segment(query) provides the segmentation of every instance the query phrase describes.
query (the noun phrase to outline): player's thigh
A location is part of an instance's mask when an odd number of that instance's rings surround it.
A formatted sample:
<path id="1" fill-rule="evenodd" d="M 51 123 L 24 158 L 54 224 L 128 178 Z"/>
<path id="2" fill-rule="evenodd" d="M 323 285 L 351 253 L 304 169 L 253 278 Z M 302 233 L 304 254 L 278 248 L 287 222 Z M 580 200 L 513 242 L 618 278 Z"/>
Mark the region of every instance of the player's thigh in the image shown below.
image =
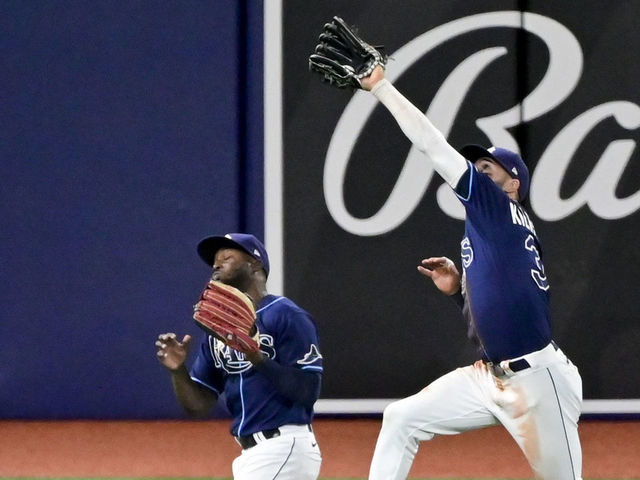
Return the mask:
<path id="1" fill-rule="evenodd" d="M 466 367 L 457 369 L 439 378 L 417 393 L 411 396 L 393 403 L 386 407 L 383 417 L 383 428 L 402 428 L 408 430 L 422 431 L 431 434 L 453 434 L 497 424 L 497 420 L 486 406 L 485 395 L 478 383 L 473 367 Z"/>
<path id="2" fill-rule="evenodd" d="M 503 422 L 521 448 L 539 478 L 564 480 L 581 478 L 581 469 L 582 457 L 577 425 L 580 413 L 582 400 L 582 385 L 580 376 L 576 368 L 571 363 L 556 363 L 540 369 L 516 379 L 515 383 L 527 400 L 528 409 L 520 416 L 516 418 L 506 417 Z"/>
<path id="3" fill-rule="evenodd" d="M 276 478 L 280 480 L 314 480 L 318 478 L 322 457 L 313 433 L 305 436 L 299 436 L 289 435 L 275 438 L 261 443 L 250 449 L 243 451 L 241 455 L 235 459 L 232 465 L 234 480 L 270 480 Z"/>

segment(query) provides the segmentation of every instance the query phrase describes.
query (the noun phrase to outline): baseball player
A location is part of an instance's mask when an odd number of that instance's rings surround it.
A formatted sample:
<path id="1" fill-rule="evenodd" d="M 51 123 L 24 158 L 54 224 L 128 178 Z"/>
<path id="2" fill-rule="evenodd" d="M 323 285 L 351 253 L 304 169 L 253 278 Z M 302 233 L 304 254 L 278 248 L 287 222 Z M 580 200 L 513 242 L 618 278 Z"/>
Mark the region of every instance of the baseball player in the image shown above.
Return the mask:
<path id="1" fill-rule="evenodd" d="M 438 435 L 450 435 L 498 424 L 504 425 L 523 451 L 537 478 L 552 480 L 581 479 L 581 450 L 577 427 L 582 401 L 582 386 L 579 372 L 552 339 L 547 277 L 543 265 L 541 248 L 533 223 L 521 203 L 526 198 L 529 187 L 529 171 L 519 155 L 503 148 L 468 145 L 457 152 L 423 113 L 406 99 L 384 76 L 386 55 L 360 38 L 341 18 L 335 17 L 325 27 L 309 60 L 310 68 L 335 87 L 369 90 L 389 111 L 407 137 L 452 189 L 466 209 L 465 234 L 461 244 L 462 275 L 450 259 L 443 257 L 426 258 L 418 268 L 419 272 L 431 279 L 438 289 L 458 302 L 468 323 L 469 334 L 478 347 L 479 359 L 472 365 L 457 369 L 441 377 L 416 394 L 391 404 L 384 411 L 382 425 L 370 469 L 370 480 L 406 479 L 420 443 Z"/>
<path id="2" fill-rule="evenodd" d="M 184 365 L 192 339 L 188 334 L 180 341 L 174 333 L 161 334 L 156 342 L 158 359 L 169 372 L 177 399 L 188 414 L 201 417 L 209 413 L 223 394 L 232 417 L 231 433 L 242 448 L 241 454 L 233 461 L 232 469 L 235 480 L 265 480 L 270 479 L 317 480 L 321 464 L 321 454 L 312 429 L 313 405 L 319 397 L 323 364 L 316 325 L 312 317 L 288 298 L 267 294 L 266 281 L 269 271 L 269 259 L 263 244 L 252 234 L 232 233 L 224 236 L 212 236 L 201 241 L 198 246 L 198 254 L 213 270 L 212 280 L 235 287 L 245 293 L 255 304 L 257 335 L 260 351 L 245 353 L 235 350 L 214 335 L 205 335 L 190 370 Z"/>
<path id="3" fill-rule="evenodd" d="M 581 448 L 577 428 L 582 402 L 582 384 L 578 370 L 552 340 L 548 292 L 549 286 L 543 265 L 541 248 L 533 223 L 520 202 L 526 198 L 529 186 L 529 171 L 519 155 L 507 149 L 469 145 L 456 152 L 426 117 L 386 80 L 382 66 L 377 66 L 371 75 L 362 80 L 362 87 L 370 92 L 388 109 L 411 142 L 424 153 L 435 169 L 456 193 L 466 210 L 465 235 L 461 243 L 462 276 L 451 260 L 444 257 L 434 257 L 423 260 L 418 270 L 433 281 L 437 288 L 458 300 L 468 323 L 470 336 L 478 345 L 480 359 L 474 364 L 451 372 L 436 380 L 417 394 L 391 404 L 384 411 L 383 422 L 370 469 L 370 479 L 403 479 L 407 477 L 420 442 L 438 435 L 454 434 L 498 424 L 504 425 L 523 451 L 538 479 L 581 479 Z"/>

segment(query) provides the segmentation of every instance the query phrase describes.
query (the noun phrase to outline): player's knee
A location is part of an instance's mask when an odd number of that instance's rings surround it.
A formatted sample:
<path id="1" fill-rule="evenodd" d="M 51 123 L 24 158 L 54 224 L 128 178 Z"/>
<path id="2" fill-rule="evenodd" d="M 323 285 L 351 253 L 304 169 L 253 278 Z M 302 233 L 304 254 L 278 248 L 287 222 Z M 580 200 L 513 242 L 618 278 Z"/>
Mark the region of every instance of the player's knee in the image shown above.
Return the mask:
<path id="1" fill-rule="evenodd" d="M 383 427 L 388 428 L 401 428 L 409 422 L 411 411 L 404 402 L 401 400 L 392 403 L 386 406 L 383 412 Z"/>

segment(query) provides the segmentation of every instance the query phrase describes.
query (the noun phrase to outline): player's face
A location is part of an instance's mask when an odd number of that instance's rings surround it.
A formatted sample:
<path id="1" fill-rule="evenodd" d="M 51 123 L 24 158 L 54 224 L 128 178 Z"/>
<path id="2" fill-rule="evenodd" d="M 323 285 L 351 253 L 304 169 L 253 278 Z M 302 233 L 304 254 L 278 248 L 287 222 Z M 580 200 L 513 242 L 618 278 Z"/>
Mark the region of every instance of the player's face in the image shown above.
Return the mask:
<path id="1" fill-rule="evenodd" d="M 250 280 L 252 272 L 252 257 L 240 250 L 229 248 L 222 248 L 216 253 L 213 266 L 213 272 L 212 279 L 233 286 L 242 290 L 246 289 Z"/>
<path id="2" fill-rule="evenodd" d="M 505 190 L 505 186 L 512 178 L 506 170 L 500 165 L 491 159 L 489 158 L 481 158 L 475 161 L 475 165 L 478 171 L 486 175 L 503 190 Z"/>

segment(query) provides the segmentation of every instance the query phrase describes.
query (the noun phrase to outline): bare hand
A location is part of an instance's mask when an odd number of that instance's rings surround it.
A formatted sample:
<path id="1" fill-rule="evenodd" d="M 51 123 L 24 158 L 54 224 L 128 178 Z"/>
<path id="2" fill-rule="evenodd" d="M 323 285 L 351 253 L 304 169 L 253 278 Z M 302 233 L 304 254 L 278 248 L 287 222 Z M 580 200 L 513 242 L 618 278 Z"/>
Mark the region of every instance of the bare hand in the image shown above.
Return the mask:
<path id="1" fill-rule="evenodd" d="M 186 360 L 192 338 L 190 335 L 185 335 L 182 342 L 178 341 L 174 333 L 166 333 L 158 336 L 158 338 L 155 344 L 158 348 L 157 355 L 158 360 L 169 370 L 174 371 L 183 366 Z"/>
<path id="2" fill-rule="evenodd" d="M 449 259 L 445 257 L 433 257 L 422 260 L 421 265 L 417 267 L 419 272 L 432 280 L 438 289 L 447 295 L 452 295 L 456 293 L 460 290 L 461 282 L 461 276 L 454 263 Z"/>
<path id="3" fill-rule="evenodd" d="M 360 82 L 364 90 L 370 91 L 378 82 L 385 78 L 384 69 L 379 65 L 375 67 L 370 76 L 361 79 Z"/>

